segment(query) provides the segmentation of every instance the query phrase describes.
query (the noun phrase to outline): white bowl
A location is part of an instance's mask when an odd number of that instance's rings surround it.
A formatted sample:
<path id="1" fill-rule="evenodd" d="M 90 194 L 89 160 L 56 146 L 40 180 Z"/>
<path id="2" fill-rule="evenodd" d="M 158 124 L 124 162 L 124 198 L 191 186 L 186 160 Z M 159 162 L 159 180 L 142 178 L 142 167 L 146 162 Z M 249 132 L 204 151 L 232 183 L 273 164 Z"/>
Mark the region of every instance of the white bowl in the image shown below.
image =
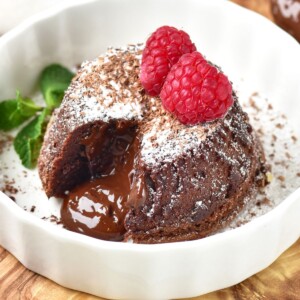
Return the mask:
<path id="1" fill-rule="evenodd" d="M 44 66 L 53 62 L 59 62 L 71 66 L 86 59 L 93 58 L 110 46 L 118 46 L 142 41 L 159 26 L 167 24 L 182 28 L 189 33 L 198 48 L 225 71 L 233 82 L 243 79 L 240 88 L 261 92 L 289 117 L 289 121 L 299 133 L 300 124 L 298 119 L 300 92 L 300 47 L 296 41 L 263 17 L 239 7 L 227 1 L 171 0 L 160 1 L 156 0 L 103 0 L 99 1 L 84 1 L 55 9 L 32 18 L 0 38 L 0 99 L 13 98 L 16 87 L 26 94 L 34 92 L 38 74 Z M 18 258 L 26 267 L 67 287 L 107 298 L 126 299 L 155 299 L 192 297 L 233 285 L 268 266 L 286 249 L 299 238 L 300 230 L 300 190 L 298 189 L 270 212 L 239 228 L 196 241 L 156 245 L 140 245 L 102 241 L 68 231 L 40 219 L 25 211 L 0 192 L 0 244 Z"/>

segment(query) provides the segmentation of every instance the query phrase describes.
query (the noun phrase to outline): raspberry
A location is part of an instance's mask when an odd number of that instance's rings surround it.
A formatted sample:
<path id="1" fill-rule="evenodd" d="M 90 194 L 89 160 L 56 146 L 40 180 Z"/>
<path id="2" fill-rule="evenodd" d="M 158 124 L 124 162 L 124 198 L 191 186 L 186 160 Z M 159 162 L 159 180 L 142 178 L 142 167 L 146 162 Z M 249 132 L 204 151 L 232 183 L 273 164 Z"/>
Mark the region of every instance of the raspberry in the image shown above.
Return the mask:
<path id="1" fill-rule="evenodd" d="M 140 79 L 143 86 L 148 94 L 156 97 L 160 92 L 165 79 L 170 69 L 179 59 L 184 54 L 196 51 L 196 47 L 191 41 L 189 35 L 183 31 L 170 26 L 164 26 L 157 29 L 148 39 L 142 54 L 142 58 Z"/>
<path id="2" fill-rule="evenodd" d="M 201 122 L 211 121 L 223 117 L 233 103 L 232 90 L 231 84 L 226 76 L 215 67 L 205 60 L 199 52 L 193 52 L 182 56 L 179 60 L 171 69 L 166 79 L 160 94 L 163 105 L 166 109 L 176 115 L 181 123 L 186 124 L 195 124 Z"/>

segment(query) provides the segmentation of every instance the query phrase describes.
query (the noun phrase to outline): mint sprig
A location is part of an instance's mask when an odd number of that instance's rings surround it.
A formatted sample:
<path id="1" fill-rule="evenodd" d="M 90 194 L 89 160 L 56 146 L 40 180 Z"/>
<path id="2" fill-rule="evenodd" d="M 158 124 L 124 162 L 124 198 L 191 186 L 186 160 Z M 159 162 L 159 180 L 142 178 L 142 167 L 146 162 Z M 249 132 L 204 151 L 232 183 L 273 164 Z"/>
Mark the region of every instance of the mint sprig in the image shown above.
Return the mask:
<path id="1" fill-rule="evenodd" d="M 21 97 L 19 91 L 17 91 L 15 99 L 11 99 L 0 102 L 0 130 L 7 131 L 17 127 L 24 123 L 24 122 L 33 118 L 17 135 L 14 140 L 14 148 L 21 160 L 22 164 L 26 167 L 31 169 L 36 166 L 37 161 L 42 144 L 45 131 L 49 118 L 53 111 L 53 109 L 59 106 L 63 98 L 65 90 L 67 89 L 74 75 L 71 71 L 60 65 L 56 64 L 52 64 L 44 69 L 41 74 L 39 84 L 47 107 L 41 107 L 35 104 L 33 100 Z"/>
<path id="2" fill-rule="evenodd" d="M 13 99 L 14 100 L 7 100 L 0 102 L 0 110 L 1 114 L 0 123 L 0 129 L 6 131 L 10 130 L 16 127 L 17 127 L 24 122 L 27 118 L 18 113 L 16 113 L 17 109 L 17 100 Z"/>
<path id="3" fill-rule="evenodd" d="M 74 75 L 72 72 L 58 64 L 52 64 L 44 69 L 41 76 L 40 81 L 40 87 L 44 97 L 47 107 L 51 108 L 55 108 L 59 106 L 64 95 L 65 90 L 67 89 Z"/>
<path id="4" fill-rule="evenodd" d="M 16 99 L 7 100 L 0 102 L 0 112 L 1 116 L 0 121 L 0 130 L 8 131 L 17 127 L 28 119 L 36 114 L 36 112 L 42 110 L 42 107 L 37 106 L 31 99 L 27 98 L 22 98 L 18 90 L 16 93 Z"/>
<path id="5" fill-rule="evenodd" d="M 39 111 L 43 110 L 43 107 L 36 105 L 34 101 L 29 98 L 22 98 L 19 91 L 16 92 L 17 108 L 18 110 L 21 115 L 29 118 L 33 116 Z"/>
<path id="6" fill-rule="evenodd" d="M 35 167 L 43 141 L 43 137 L 47 123 L 47 117 L 50 113 L 49 109 L 45 108 L 40 115 L 36 117 L 20 131 L 17 135 L 14 140 L 14 149 L 18 154 L 20 158 L 23 165 L 28 168 L 31 169 Z"/>

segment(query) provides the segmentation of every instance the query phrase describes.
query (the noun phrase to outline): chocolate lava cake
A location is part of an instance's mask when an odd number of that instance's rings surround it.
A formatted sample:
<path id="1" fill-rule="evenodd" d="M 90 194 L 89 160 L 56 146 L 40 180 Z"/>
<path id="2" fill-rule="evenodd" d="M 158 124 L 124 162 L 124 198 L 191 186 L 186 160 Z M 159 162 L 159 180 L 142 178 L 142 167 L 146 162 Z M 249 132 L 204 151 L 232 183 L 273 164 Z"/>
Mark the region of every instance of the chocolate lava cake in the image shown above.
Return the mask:
<path id="1" fill-rule="evenodd" d="M 39 173 L 46 193 L 49 197 L 53 196 L 65 198 L 62 210 L 62 222 L 66 228 L 75 231 L 106 240 L 132 241 L 138 243 L 158 243 L 190 240 L 204 237 L 225 226 L 243 206 L 249 193 L 265 183 L 265 161 L 262 148 L 249 122 L 247 114 L 243 112 L 235 94 L 233 93 L 234 102 L 224 118 L 202 124 L 190 126 L 183 125 L 171 114 L 163 108 L 160 99 L 146 94 L 139 80 L 139 75 L 142 45 L 131 45 L 125 48 L 111 50 L 96 59 L 84 63 L 73 80 L 65 95 L 61 106 L 56 110 L 48 127 L 39 159 Z"/>

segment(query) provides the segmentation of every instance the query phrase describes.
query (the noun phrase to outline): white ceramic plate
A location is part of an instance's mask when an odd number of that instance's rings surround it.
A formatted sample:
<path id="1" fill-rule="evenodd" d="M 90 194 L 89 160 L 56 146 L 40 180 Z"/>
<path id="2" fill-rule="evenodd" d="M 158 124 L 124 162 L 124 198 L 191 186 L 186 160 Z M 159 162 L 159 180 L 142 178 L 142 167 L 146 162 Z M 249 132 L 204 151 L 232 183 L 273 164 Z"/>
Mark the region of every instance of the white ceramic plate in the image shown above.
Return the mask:
<path id="1" fill-rule="evenodd" d="M 142 41 L 159 26 L 167 24 L 182 28 L 189 33 L 199 50 L 221 67 L 233 82 L 238 82 L 241 90 L 259 91 L 271 99 L 273 104 L 289 117 L 290 124 L 300 133 L 298 116 L 300 93 L 300 48 L 297 42 L 266 19 L 226 1 L 174 0 L 103 0 L 78 2 L 72 6 L 64 6 L 32 18 L 4 36 L 0 38 L 0 99 L 13 98 L 16 87 L 26 94 L 34 92 L 38 74 L 45 65 L 56 61 L 71 66 L 86 59 L 93 58 L 110 46 L 118 46 Z M 28 213 L 0 192 L 0 244 L 17 257 L 26 267 L 55 281 L 64 286 L 108 298 L 127 299 L 155 299 L 192 297 L 235 284 L 268 266 L 300 236 L 300 190 L 298 189 L 270 212 L 239 228 L 196 241 L 157 245 L 139 245 L 101 241 L 61 229 Z M 20 169 L 9 171 L 18 173 Z"/>

